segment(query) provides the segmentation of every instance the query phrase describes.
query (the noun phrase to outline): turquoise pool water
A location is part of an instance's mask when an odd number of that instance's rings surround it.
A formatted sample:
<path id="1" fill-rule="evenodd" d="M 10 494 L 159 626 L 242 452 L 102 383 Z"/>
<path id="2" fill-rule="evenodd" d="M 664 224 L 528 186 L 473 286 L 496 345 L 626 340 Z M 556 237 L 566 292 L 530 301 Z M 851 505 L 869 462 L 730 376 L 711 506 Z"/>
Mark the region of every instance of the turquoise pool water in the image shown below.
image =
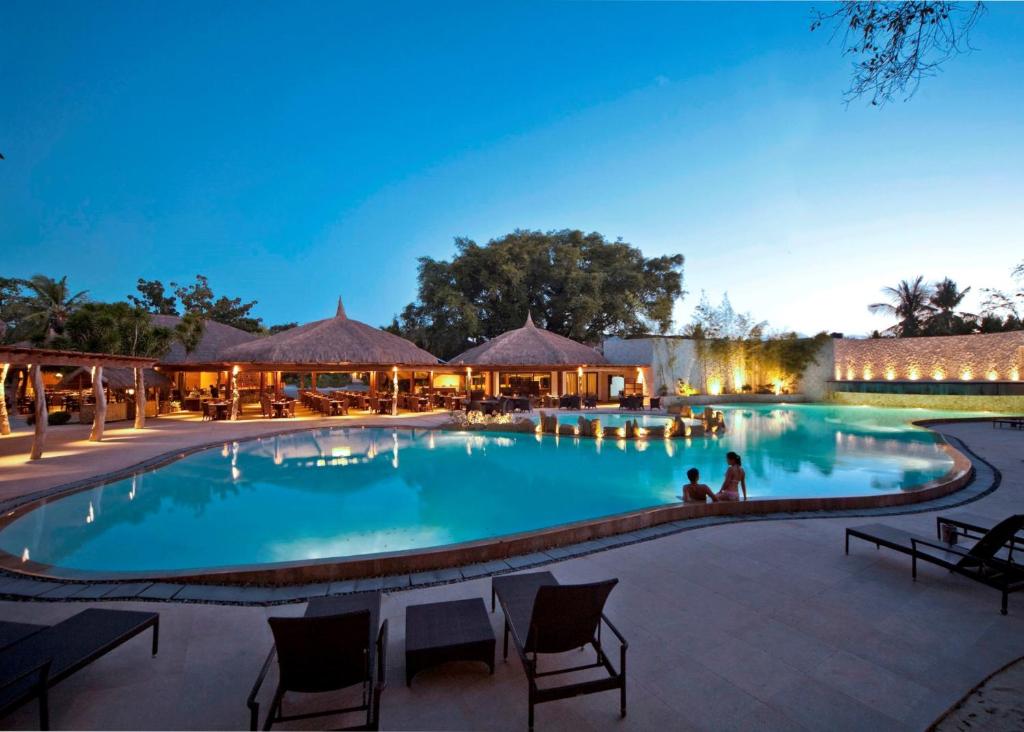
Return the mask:
<path id="1" fill-rule="evenodd" d="M 805 405 L 775 406 L 723 406 L 729 430 L 721 437 L 687 440 L 599 441 L 527 434 L 459 433 L 380 428 L 330 428 L 234 443 L 197 453 L 155 470 L 56 499 L 19 517 L 0 532 L 0 548 L 13 555 L 69 569 L 110 572 L 204 568 L 366 554 L 435 546 L 519 532 L 676 502 L 688 468 L 695 465 L 713 488 L 720 486 L 727 450 L 742 454 L 751 498 L 862 495 L 898 491 L 942 475 L 953 465 L 931 432 L 910 426 L 908 420 L 953 413 Z"/>

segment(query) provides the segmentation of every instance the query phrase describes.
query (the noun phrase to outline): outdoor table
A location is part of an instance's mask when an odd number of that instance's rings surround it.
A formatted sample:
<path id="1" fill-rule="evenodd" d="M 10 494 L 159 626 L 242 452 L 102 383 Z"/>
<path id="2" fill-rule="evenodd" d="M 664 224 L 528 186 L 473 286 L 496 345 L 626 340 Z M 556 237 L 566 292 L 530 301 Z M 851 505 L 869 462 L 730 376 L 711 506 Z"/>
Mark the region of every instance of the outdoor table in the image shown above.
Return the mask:
<path id="1" fill-rule="evenodd" d="M 391 413 L 392 409 L 392 404 L 393 400 L 389 397 L 384 397 L 379 399 L 380 407 L 380 413 Z"/>
<path id="2" fill-rule="evenodd" d="M 482 413 L 486 415 L 490 415 L 494 413 L 498 410 L 500 404 L 499 400 L 493 399 L 486 399 L 479 402 Z"/>
<path id="3" fill-rule="evenodd" d="M 288 404 L 287 400 L 276 400 L 270 402 L 271 405 L 274 411 L 274 417 L 279 418 L 284 417 L 284 409 Z"/>
<path id="4" fill-rule="evenodd" d="M 451 661 L 479 661 L 488 665 L 490 673 L 494 674 L 495 638 L 483 599 L 476 598 L 408 606 L 406 610 L 406 684 L 411 687 L 411 680 L 417 672 Z"/>
<path id="5" fill-rule="evenodd" d="M 219 402 L 209 402 L 215 409 L 214 420 L 227 420 L 229 403 L 227 402 Z"/>

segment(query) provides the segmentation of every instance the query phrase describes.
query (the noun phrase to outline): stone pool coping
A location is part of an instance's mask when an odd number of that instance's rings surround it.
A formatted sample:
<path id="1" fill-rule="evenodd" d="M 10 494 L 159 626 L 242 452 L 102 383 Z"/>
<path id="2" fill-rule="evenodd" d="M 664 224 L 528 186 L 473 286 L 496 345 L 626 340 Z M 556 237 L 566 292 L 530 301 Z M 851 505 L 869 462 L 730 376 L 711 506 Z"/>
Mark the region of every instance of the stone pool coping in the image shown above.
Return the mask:
<path id="1" fill-rule="evenodd" d="M 976 471 L 970 460 L 942 435 L 934 435 L 953 460 L 955 466 L 942 477 L 903 492 L 868 496 L 821 498 L 762 499 L 733 503 L 661 506 L 499 537 L 438 547 L 361 556 L 186 571 L 101 573 L 66 570 L 0 552 L 0 593 L 48 599 L 122 597 L 133 590 L 139 598 L 218 601 L 243 595 L 258 603 L 286 601 L 304 585 L 332 593 L 395 588 L 446 582 L 528 567 L 698 527 L 741 520 L 866 514 L 873 511 L 904 512 L 920 503 L 934 503 L 964 488 L 974 480 Z M 159 467 L 194 453 L 219 447 L 236 440 L 219 440 L 162 455 L 127 468 L 26 496 L 1 506 L 0 527 L 47 501 Z M 271 432 L 245 438 L 251 440 L 330 427 L 305 427 Z M 989 421 L 981 419 L 920 420 L 911 424 L 925 427 L 942 422 Z M 389 425 L 385 429 L 434 429 L 412 425 Z M 346 429 L 382 428 L 378 425 L 351 424 Z"/>

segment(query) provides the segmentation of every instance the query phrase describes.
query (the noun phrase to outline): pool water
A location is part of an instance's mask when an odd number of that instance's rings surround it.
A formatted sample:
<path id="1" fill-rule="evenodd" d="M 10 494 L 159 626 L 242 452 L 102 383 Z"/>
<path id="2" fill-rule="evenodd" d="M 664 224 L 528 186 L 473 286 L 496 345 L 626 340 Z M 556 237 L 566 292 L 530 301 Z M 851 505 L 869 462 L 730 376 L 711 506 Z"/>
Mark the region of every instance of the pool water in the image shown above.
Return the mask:
<path id="1" fill-rule="evenodd" d="M 0 549 L 10 554 L 68 569 L 102 572 L 192 569 L 358 555 L 436 546 L 503 535 L 677 502 L 688 467 L 698 467 L 703 480 L 718 490 L 725 467 L 725 453 L 732 449 L 742 454 L 751 498 L 871 495 L 903 490 L 945 474 L 954 464 L 932 432 L 909 425 L 909 420 L 955 413 L 811 405 L 721 406 L 729 429 L 722 437 L 640 441 L 579 439 L 529 434 L 466 433 L 410 429 L 339 427 L 231 443 L 194 454 L 160 468 L 53 500 L 18 517 L 0 532 Z"/>

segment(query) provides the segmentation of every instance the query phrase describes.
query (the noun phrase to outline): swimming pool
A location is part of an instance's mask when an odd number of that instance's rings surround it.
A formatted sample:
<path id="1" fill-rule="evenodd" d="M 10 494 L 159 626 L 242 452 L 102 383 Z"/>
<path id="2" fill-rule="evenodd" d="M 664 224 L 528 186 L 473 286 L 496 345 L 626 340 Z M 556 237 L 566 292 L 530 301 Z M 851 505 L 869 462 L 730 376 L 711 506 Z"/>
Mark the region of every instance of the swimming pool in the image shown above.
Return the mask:
<path id="1" fill-rule="evenodd" d="M 533 530 L 677 502 L 687 469 L 694 465 L 715 489 L 720 484 L 727 450 L 742 454 L 751 498 L 857 496 L 901 491 L 946 474 L 954 463 L 934 434 L 907 422 L 951 413 L 814 405 L 722 406 L 729 430 L 722 436 L 687 440 L 597 440 L 523 434 L 448 432 L 417 429 L 338 427 L 230 443 L 194 454 L 154 470 L 50 500 L 13 519 L 0 532 L 0 549 L 13 556 L 63 568 L 91 572 L 134 572 L 199 569 L 353 556 L 439 546 Z"/>

